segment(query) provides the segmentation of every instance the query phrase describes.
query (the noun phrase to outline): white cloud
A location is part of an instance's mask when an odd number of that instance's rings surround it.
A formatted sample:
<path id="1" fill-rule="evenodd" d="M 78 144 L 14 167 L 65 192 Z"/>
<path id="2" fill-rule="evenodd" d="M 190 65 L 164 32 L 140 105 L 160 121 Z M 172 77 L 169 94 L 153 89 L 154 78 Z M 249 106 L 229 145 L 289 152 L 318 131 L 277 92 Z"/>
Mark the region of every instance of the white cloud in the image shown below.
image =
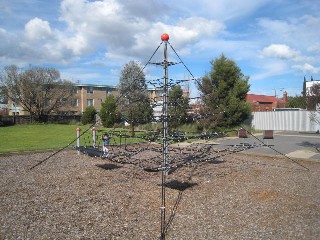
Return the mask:
<path id="1" fill-rule="evenodd" d="M 34 18 L 28 22 L 25 26 L 25 33 L 26 37 L 30 40 L 44 40 L 50 37 L 51 37 L 52 33 L 49 22 L 38 18 Z"/>
<path id="2" fill-rule="evenodd" d="M 7 4 L 9 10 L 16 14 L 0 14 L 0 64 L 50 64 L 79 66 L 79 76 L 76 71 L 67 75 L 79 79 L 90 78 L 95 80 L 104 76 L 116 78 L 113 74 L 118 74 L 122 65 L 130 60 L 140 60 L 145 63 L 161 42 L 160 35 L 166 31 L 170 36 L 170 42 L 175 49 L 195 75 L 201 75 L 211 68 L 210 61 L 223 53 L 229 58 L 233 59 L 243 67 L 245 75 L 250 75 L 251 80 L 268 80 L 277 76 L 284 77 L 284 74 L 299 74 L 303 71 L 319 72 L 318 64 L 320 57 L 319 33 L 320 20 L 315 9 L 320 7 L 308 0 L 309 8 L 302 8 L 307 2 L 302 0 L 290 5 L 288 1 L 252 0 L 237 1 L 233 0 L 201 0 L 197 1 L 143 0 L 62 0 L 58 1 L 14 0 Z M 95 71 L 104 71 L 99 76 L 90 75 Z M 159 51 L 155 57 L 162 59 L 163 51 Z M 35 10 L 37 6 L 41 6 L 41 12 Z M 169 58 L 173 58 L 174 54 L 169 52 Z M 86 70 L 80 71 L 80 65 Z M 152 61 L 157 62 L 158 58 Z"/>
<path id="3" fill-rule="evenodd" d="M 187 29 L 191 29 L 198 34 L 198 37 L 207 36 L 211 36 L 216 34 L 224 30 L 225 28 L 224 24 L 220 22 L 212 20 L 209 20 L 202 17 L 191 17 L 189 18 L 181 19 L 178 25 Z"/>
<path id="4" fill-rule="evenodd" d="M 267 42 L 281 42 L 285 44 L 300 50 L 301 52 L 311 46 L 318 44 L 320 19 L 309 15 L 303 15 L 297 18 L 289 17 L 284 20 L 266 18 L 262 18 L 258 19 L 257 26 L 258 35 L 261 40 L 265 40 Z"/>
<path id="5" fill-rule="evenodd" d="M 320 44 L 318 43 L 316 44 L 315 44 L 307 48 L 307 51 L 311 52 L 315 52 L 315 53 L 319 52 L 320 54 Z"/>
<path id="6" fill-rule="evenodd" d="M 311 56 L 306 56 L 301 54 L 300 51 L 295 50 L 284 44 L 272 44 L 267 47 L 264 48 L 260 53 L 261 56 L 264 57 L 279 58 L 279 59 L 292 61 L 299 62 L 313 61 L 315 57 Z"/>
<path id="7" fill-rule="evenodd" d="M 283 59 L 292 60 L 298 59 L 300 55 L 300 52 L 292 49 L 288 46 L 284 44 L 272 44 L 267 47 L 266 47 L 261 51 L 261 55 L 265 57 L 271 57 Z"/>
<path id="8" fill-rule="evenodd" d="M 320 73 L 320 67 L 316 67 L 310 64 L 306 63 L 302 65 L 295 65 L 291 68 L 298 70 L 299 70 L 305 73 L 318 74 Z"/>

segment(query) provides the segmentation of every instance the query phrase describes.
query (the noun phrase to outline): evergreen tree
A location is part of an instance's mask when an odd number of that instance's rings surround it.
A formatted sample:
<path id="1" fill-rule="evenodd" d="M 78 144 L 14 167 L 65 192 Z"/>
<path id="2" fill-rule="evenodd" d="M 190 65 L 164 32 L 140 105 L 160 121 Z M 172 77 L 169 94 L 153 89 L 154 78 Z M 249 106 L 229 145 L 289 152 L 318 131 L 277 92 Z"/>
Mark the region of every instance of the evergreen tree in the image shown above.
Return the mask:
<path id="1" fill-rule="evenodd" d="M 302 108 L 302 109 L 306 108 L 306 104 L 305 97 L 303 96 L 299 96 L 297 95 L 293 97 L 292 96 L 288 96 L 287 99 L 287 107 L 290 108 Z"/>
<path id="2" fill-rule="evenodd" d="M 170 89 L 169 94 L 169 101 L 168 105 L 170 118 L 169 121 L 170 127 L 175 128 L 179 125 L 183 124 L 188 122 L 188 116 L 187 111 L 189 107 L 189 98 L 183 96 L 183 90 L 180 85 L 175 85 Z"/>
<path id="3" fill-rule="evenodd" d="M 125 121 L 129 123 L 131 127 L 132 135 L 134 137 L 134 129 L 136 125 L 146 123 L 151 121 L 153 113 L 152 107 L 151 107 L 145 79 L 145 75 L 142 68 L 136 61 L 131 61 L 124 66 L 121 72 L 119 88 L 121 98 L 119 100 L 118 109 Z"/>
<path id="4" fill-rule="evenodd" d="M 119 123 L 120 122 L 120 118 L 118 113 L 116 109 L 116 100 L 113 94 L 108 94 L 105 100 L 101 105 L 102 105 L 100 110 L 99 115 L 102 121 L 102 123 L 104 127 L 112 127 L 115 123 Z"/>
<path id="5" fill-rule="evenodd" d="M 84 124 L 90 124 L 94 123 L 95 119 L 96 109 L 92 106 L 87 106 L 81 117 L 81 123 Z"/>
<path id="6" fill-rule="evenodd" d="M 246 95 L 250 88 L 248 81 L 249 77 L 244 76 L 244 75 L 234 61 L 227 58 L 223 54 L 218 58 L 212 61 L 211 60 L 212 67 L 211 71 L 198 82 L 198 87 L 201 93 L 202 99 L 206 107 L 204 108 L 205 120 L 203 123 L 206 127 L 213 128 L 217 126 L 220 127 L 231 127 L 239 124 L 249 117 L 251 113 L 250 107 L 246 102 Z"/>

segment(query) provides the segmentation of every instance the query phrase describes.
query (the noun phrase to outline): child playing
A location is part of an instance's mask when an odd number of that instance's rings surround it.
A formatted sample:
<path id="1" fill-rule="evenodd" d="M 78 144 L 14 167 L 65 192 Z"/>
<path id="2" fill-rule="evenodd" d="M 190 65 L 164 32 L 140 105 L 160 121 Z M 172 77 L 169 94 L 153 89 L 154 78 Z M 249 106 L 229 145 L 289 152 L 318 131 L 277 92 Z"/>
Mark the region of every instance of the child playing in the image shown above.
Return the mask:
<path id="1" fill-rule="evenodd" d="M 108 157 L 109 149 L 107 147 L 109 144 L 109 142 L 111 138 L 108 133 L 104 133 L 102 137 L 103 145 L 103 157 Z"/>

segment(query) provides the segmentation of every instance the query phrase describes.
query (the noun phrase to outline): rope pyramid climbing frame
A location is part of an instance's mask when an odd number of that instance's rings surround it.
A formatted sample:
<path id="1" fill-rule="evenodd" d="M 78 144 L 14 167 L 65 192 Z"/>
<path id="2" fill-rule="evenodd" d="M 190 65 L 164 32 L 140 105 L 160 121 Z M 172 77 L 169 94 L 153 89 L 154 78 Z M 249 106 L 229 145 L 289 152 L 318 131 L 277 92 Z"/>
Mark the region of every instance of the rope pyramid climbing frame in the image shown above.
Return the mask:
<path id="1" fill-rule="evenodd" d="M 255 144 L 241 144 L 229 146 L 223 149 L 216 149 L 210 140 L 223 136 L 225 133 L 188 134 L 190 133 L 179 134 L 175 134 L 174 129 L 169 132 L 169 119 L 176 118 L 180 116 L 169 115 L 168 105 L 169 89 L 174 86 L 189 80 L 174 80 L 168 78 L 168 67 L 178 64 L 182 64 L 192 77 L 192 80 L 196 80 L 190 71 L 169 42 L 169 34 L 161 34 L 162 41 L 153 54 L 145 66 L 141 71 L 142 72 L 148 64 L 154 64 L 163 68 L 163 77 L 155 80 L 148 81 L 148 83 L 158 88 L 162 88 L 163 94 L 163 100 L 160 105 L 162 108 L 162 113 L 160 117 L 152 120 L 162 124 L 162 131 L 154 132 L 146 136 L 139 136 L 134 138 L 140 138 L 140 143 L 128 144 L 129 136 L 120 132 L 114 131 L 109 132 L 113 137 L 110 142 L 108 160 L 120 164 L 132 164 L 148 172 L 161 172 L 161 214 L 160 239 L 165 240 L 168 228 L 172 221 L 173 213 L 167 221 L 166 219 L 166 179 L 167 175 L 172 173 L 180 168 L 201 163 L 217 163 L 224 162 L 223 157 L 250 149 L 266 145 L 262 142 Z M 101 149 L 103 132 L 95 130 L 95 123 L 83 132 L 77 128 L 77 138 L 65 147 L 61 149 L 35 165 L 30 169 L 34 168 L 59 152 L 70 146 L 73 142 L 77 141 L 77 149 L 79 153 L 81 152 L 93 157 L 102 157 L 102 153 Z M 163 61 L 158 63 L 152 63 L 151 60 L 162 44 L 163 46 Z M 167 53 L 168 45 L 179 59 L 178 63 L 169 62 Z M 191 139 L 207 140 L 204 142 L 195 142 L 183 145 L 184 142 Z M 115 142 L 116 137 L 120 139 L 120 144 Z M 177 202 L 181 198 L 180 192 Z M 121 94 L 118 98 L 125 97 Z M 207 116 L 196 116 L 196 118 L 203 117 Z M 137 81 L 140 79 L 137 75 Z"/>

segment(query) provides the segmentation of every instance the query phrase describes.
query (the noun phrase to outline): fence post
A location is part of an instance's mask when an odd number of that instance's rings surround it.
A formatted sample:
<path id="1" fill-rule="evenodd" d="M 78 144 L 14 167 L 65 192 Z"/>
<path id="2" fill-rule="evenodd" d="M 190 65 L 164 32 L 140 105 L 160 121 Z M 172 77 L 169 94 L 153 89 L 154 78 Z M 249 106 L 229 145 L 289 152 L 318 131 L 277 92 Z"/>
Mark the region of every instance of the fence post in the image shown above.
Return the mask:
<path id="1" fill-rule="evenodd" d="M 78 151 L 77 152 L 79 156 L 80 154 L 80 133 L 81 129 L 79 128 L 76 129 L 77 133 L 77 147 Z"/>
<path id="2" fill-rule="evenodd" d="M 93 136 L 93 146 L 95 149 L 96 145 L 96 128 L 94 127 L 92 128 Z"/>

